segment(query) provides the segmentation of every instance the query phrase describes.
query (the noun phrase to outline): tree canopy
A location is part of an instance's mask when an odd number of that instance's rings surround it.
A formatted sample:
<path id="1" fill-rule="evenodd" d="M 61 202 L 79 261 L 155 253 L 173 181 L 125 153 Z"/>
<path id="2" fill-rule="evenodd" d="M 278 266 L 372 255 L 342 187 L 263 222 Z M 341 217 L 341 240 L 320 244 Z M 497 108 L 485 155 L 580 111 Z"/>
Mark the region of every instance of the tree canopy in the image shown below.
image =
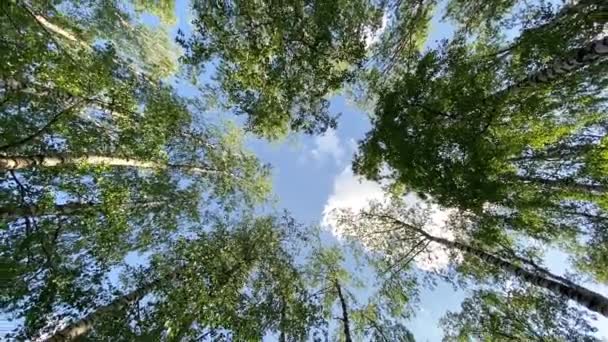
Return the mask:
<path id="1" fill-rule="evenodd" d="M 284 136 L 289 130 L 310 133 L 321 133 L 336 126 L 336 117 L 329 112 L 327 96 L 340 89 L 343 84 L 349 81 L 362 66 L 366 56 L 365 34 L 380 24 L 381 10 L 370 0 L 320 1 L 292 1 L 280 2 L 266 1 L 260 2 L 244 0 L 221 2 L 198 0 L 193 2 L 195 32 L 190 39 L 179 39 L 188 52 L 185 59 L 187 63 L 200 67 L 211 61 L 218 60 L 215 64 L 216 76 L 230 106 L 234 106 L 236 113 L 247 115 L 247 128 L 257 134 L 270 138 Z"/>
<path id="2" fill-rule="evenodd" d="M 469 21 L 461 23 L 464 27 L 453 38 L 411 56 L 406 68 L 395 69 L 390 81 L 374 87 L 377 97 L 371 130 L 362 141 L 353 165 L 355 171 L 373 180 L 384 179 L 395 186 L 427 196 L 443 206 L 459 208 L 479 223 L 477 233 L 484 234 L 479 230 L 514 231 L 534 239 L 552 242 L 574 254 L 580 269 L 602 281 L 606 281 L 605 226 L 605 187 L 604 162 L 606 62 L 608 43 L 603 32 L 605 4 L 595 1 L 583 1 L 555 10 L 545 5 L 526 7 L 508 20 L 521 24 L 522 33 L 506 43 L 501 30 L 508 25 L 501 18 L 511 13 L 512 1 L 485 4 L 454 1 L 448 5 L 448 16 L 459 22 L 464 19 L 487 20 L 485 24 Z M 472 9 L 488 15 L 471 18 Z"/>
<path id="3" fill-rule="evenodd" d="M 484 290 L 477 290 L 462 303 L 462 312 L 448 312 L 442 321 L 447 333 L 443 341 L 460 341 L 472 338 L 481 340 L 528 341 L 599 341 L 593 334 L 595 330 L 585 319 L 587 313 L 567 306 L 560 298 L 546 295 L 524 287 L 500 291 Z"/>
<path id="4" fill-rule="evenodd" d="M 441 321 L 445 341 L 598 341 L 594 319 L 608 316 L 608 298 L 600 285 L 608 282 L 608 195 L 607 132 L 608 4 L 603 0 L 555 1 L 481 0 L 389 0 L 189 1 L 186 5 L 169 0 L 94 1 L 88 0 L 29 1 L 13 0 L 0 5 L 0 316 L 13 320 L 7 339 L 53 341 L 415 341 L 410 320 L 421 310 L 420 291 L 432 291 L 441 280 L 466 293 L 460 311 L 448 311 Z M 299 223 L 287 212 L 277 211 L 271 189 L 272 169 L 250 150 L 252 138 L 275 140 L 297 132 L 316 136 L 337 128 L 339 114 L 331 110 L 332 99 L 351 90 L 369 112 L 369 130 L 359 143 L 351 166 L 354 173 L 383 186 L 384 196 L 357 209 L 332 212 L 331 228 Z M 550 250 L 566 255 L 574 268 L 565 272 L 546 266 Z M 454 29 L 440 41 L 429 42 L 436 20 L 444 19 Z"/>

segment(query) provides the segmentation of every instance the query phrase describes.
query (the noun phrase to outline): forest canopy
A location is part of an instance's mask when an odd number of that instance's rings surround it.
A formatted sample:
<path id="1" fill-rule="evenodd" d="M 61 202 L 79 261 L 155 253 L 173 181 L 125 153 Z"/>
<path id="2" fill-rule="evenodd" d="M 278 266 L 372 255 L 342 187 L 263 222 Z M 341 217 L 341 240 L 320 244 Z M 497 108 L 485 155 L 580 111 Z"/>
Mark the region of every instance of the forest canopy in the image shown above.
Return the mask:
<path id="1" fill-rule="evenodd" d="M 10 341 L 416 341 L 415 321 L 425 311 L 425 295 L 448 283 L 460 295 L 459 308 L 446 310 L 439 322 L 426 322 L 426 329 L 441 329 L 444 341 L 601 341 L 599 327 L 608 321 L 608 3 L 603 0 L 554 1 L 488 0 L 305 0 L 274 1 L 72 0 L 40 1 L 13 0 L 0 3 L 0 337 Z M 374 200 L 356 199 L 361 205 L 327 210 L 307 220 L 290 213 L 325 189 L 320 178 L 291 208 L 277 196 L 278 177 L 303 183 L 295 174 L 280 174 L 255 145 L 327 139 L 353 117 L 339 112 L 345 98 L 365 114 L 366 133 L 353 145 L 354 155 L 346 172 L 382 191 Z M 563 256 L 563 269 L 555 268 L 555 255 Z M 334 152 L 336 163 L 348 153 Z M 312 165 L 301 168 L 315 178 Z"/>

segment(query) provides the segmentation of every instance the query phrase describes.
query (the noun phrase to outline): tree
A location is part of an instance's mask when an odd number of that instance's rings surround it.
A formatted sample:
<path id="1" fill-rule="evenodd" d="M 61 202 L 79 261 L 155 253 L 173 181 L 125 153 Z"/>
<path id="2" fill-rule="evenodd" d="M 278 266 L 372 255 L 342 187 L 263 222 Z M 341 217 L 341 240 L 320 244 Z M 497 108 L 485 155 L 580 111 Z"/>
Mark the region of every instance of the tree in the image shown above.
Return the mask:
<path id="1" fill-rule="evenodd" d="M 564 22 L 586 21 L 584 26 L 538 24 L 523 31 L 517 46 L 504 52 L 498 32 L 480 33 L 474 43 L 469 43 L 466 35 L 458 34 L 438 47 L 413 56 L 389 78 L 390 82 L 374 89 L 378 98 L 371 130 L 361 142 L 353 167 L 356 172 L 374 180 L 386 179 L 398 187 L 430 196 L 441 205 L 467 210 L 495 221 L 506 230 L 514 231 L 564 247 L 577 254 L 578 264 L 590 262 L 598 267 L 582 267 L 601 281 L 605 281 L 604 226 L 605 206 L 603 198 L 606 180 L 603 173 L 605 122 L 602 113 L 607 105 L 602 90 L 606 87 L 605 60 L 608 49 L 605 36 L 598 36 L 603 16 L 582 17 L 578 11 L 565 10 L 553 20 Z M 603 5 L 589 1 L 584 10 L 600 11 Z M 547 41 L 555 41 L 557 46 L 545 46 Z M 590 242 L 581 246 L 581 237 Z M 561 39 L 551 40 L 554 34 Z"/>
<path id="2" fill-rule="evenodd" d="M 285 135 L 289 130 L 310 133 L 320 133 L 336 125 L 335 119 L 328 111 L 328 102 L 325 98 L 352 78 L 356 70 L 361 67 L 365 56 L 365 31 L 379 25 L 380 9 L 368 0 L 346 1 L 292 1 L 280 3 L 271 2 L 233 1 L 216 3 L 212 1 L 201 0 L 193 2 L 195 34 L 189 39 L 181 38 L 180 42 L 188 50 L 185 62 L 198 68 L 217 60 L 214 71 L 229 104 L 234 106 L 236 114 L 247 114 L 247 126 L 249 130 L 262 136 L 274 138 Z"/>
<path id="3" fill-rule="evenodd" d="M 296 270 L 293 259 L 289 252 L 298 228 L 291 219 L 268 216 L 256 218 L 246 215 L 239 221 L 217 219 L 208 232 L 200 232 L 194 237 L 182 237 L 177 239 L 171 248 L 153 256 L 145 274 L 136 271 L 130 278 L 136 289 L 117 296 L 108 303 L 69 323 L 52 333 L 47 341 L 60 341 L 89 336 L 90 340 L 130 340 L 142 337 L 157 339 L 163 336 L 171 340 L 189 339 L 204 336 L 219 338 L 226 336 L 236 339 L 259 339 L 266 333 L 280 329 L 294 340 L 301 340 L 306 337 L 310 328 L 316 322 L 315 305 L 301 281 L 301 273 Z M 138 308 L 143 302 L 144 310 Z"/>
<path id="4" fill-rule="evenodd" d="M 597 330 L 588 323 L 588 313 L 571 307 L 560 298 L 525 286 L 520 287 L 515 284 L 512 288 L 488 289 L 473 290 L 470 297 L 466 298 L 462 304 L 460 312 L 449 312 L 442 318 L 441 323 L 445 332 L 444 341 L 466 341 L 470 340 L 513 341 L 600 341 L 592 335 Z"/>
<path id="5" fill-rule="evenodd" d="M 385 7 L 386 26 L 378 38 L 378 42 L 372 47 L 372 59 L 375 67 L 369 68 L 369 76 L 373 81 L 370 87 L 379 86 L 374 83 L 384 83 L 399 70 L 407 69 L 412 57 L 420 52 L 428 37 L 431 19 L 437 7 L 437 0 L 423 0 L 419 1 L 388 1 Z"/>
<path id="6" fill-rule="evenodd" d="M 321 250 L 314 253 L 315 256 L 310 265 L 310 269 L 311 285 L 321 287 L 319 291 L 323 294 L 324 310 L 326 310 L 324 316 L 331 317 L 333 312 L 334 301 L 338 300 L 340 308 L 339 311 L 341 316 L 338 318 L 341 322 L 341 335 L 345 342 L 352 342 L 351 323 L 349 319 L 349 312 L 350 310 L 347 297 L 343 290 L 344 283 L 349 281 L 349 274 L 339 265 L 344 261 L 338 248 Z"/>
<path id="7" fill-rule="evenodd" d="M 544 147 L 568 145 L 577 142 L 580 134 L 603 125 L 599 115 L 591 115 L 601 110 L 602 102 L 594 86 L 585 86 L 581 89 L 570 89 L 536 96 L 532 91 L 525 94 L 508 94 L 514 98 L 505 104 L 507 94 L 500 96 L 488 89 L 494 87 L 500 74 L 495 66 L 484 63 L 481 53 L 476 52 L 468 56 L 466 50 L 470 47 L 456 40 L 437 51 L 429 51 L 421 57 L 414 69 L 401 75 L 401 79 L 388 87 L 380 94 L 372 130 L 360 144 L 360 151 L 354 163 L 355 171 L 377 180 L 384 162 L 393 168 L 393 178 L 415 190 L 431 194 L 444 204 L 474 209 L 481 204 L 495 199 L 501 183 L 517 180 L 517 176 L 503 176 L 499 173 L 514 174 L 513 160 L 530 149 L 543 151 Z M 553 97 L 558 95 L 570 98 L 572 102 L 556 103 Z M 480 102 L 479 94 L 489 94 Z M 591 149 L 595 142 L 587 142 Z M 560 111 L 561 115 L 555 115 L 554 111 Z M 533 100 L 536 106 L 530 109 Z M 585 100 L 596 97 L 596 101 Z"/>
<path id="8" fill-rule="evenodd" d="M 23 321 L 20 336 L 31 337 L 57 318 L 53 316 L 58 310 L 65 315 L 81 313 L 82 308 L 97 302 L 105 290 L 107 273 L 121 263 L 128 253 L 152 253 L 163 247 L 179 234 L 187 234 L 212 210 L 232 210 L 252 205 L 264 199 L 268 191 L 267 168 L 242 147 L 242 132 L 230 125 L 202 123 L 199 114 L 204 109 L 202 102 L 179 97 L 174 89 L 158 80 L 158 74 L 147 74 L 133 62 L 150 63 L 137 59 L 127 60 L 129 53 L 121 49 L 122 43 L 98 43 L 104 33 L 92 28 L 99 18 L 90 22 L 77 10 L 82 3 L 78 3 L 72 16 L 47 4 L 32 6 L 19 2 L 5 4 L 0 25 L 6 34 L 0 42 L 6 48 L 6 62 L 0 68 L 0 120 L 3 130 L 0 146 L 3 176 L 0 197 L 2 224 L 0 255 L 3 277 L 0 305 L 1 311 Z M 121 15 L 110 3 L 104 2 L 108 7 L 101 12 L 94 6 L 95 15 L 117 18 Z"/>
<path id="9" fill-rule="evenodd" d="M 605 2 L 594 0 L 585 0 L 565 2 L 561 7 L 554 3 L 545 2 L 531 3 L 516 0 L 474 1 L 453 0 L 448 2 L 445 18 L 455 23 L 460 29 L 472 34 L 483 34 L 488 31 L 495 32 L 517 26 L 522 27 L 523 31 L 521 35 L 514 40 L 513 44 L 501 50 L 499 54 L 509 53 L 516 49 L 530 47 L 529 43 L 538 44 L 544 48 L 554 45 L 555 48 L 561 48 L 558 37 L 562 40 L 576 37 L 585 41 L 590 39 L 601 32 L 601 28 L 593 24 L 604 19 L 601 12 L 605 9 Z M 539 34 L 547 36 L 548 42 L 544 43 L 537 41 Z"/>
<path id="10" fill-rule="evenodd" d="M 55 35 L 56 39 L 63 44 L 65 50 L 76 54 L 80 50 L 89 50 L 95 45 L 97 40 L 103 40 L 114 46 L 122 59 L 129 60 L 130 67 L 153 78 L 158 77 L 162 78 L 167 77 L 174 73 L 177 69 L 178 50 L 176 45 L 169 37 L 166 26 L 175 23 L 173 1 L 160 1 L 136 0 L 127 2 L 109 1 L 102 2 L 62 0 L 54 3 L 38 3 L 31 5 L 24 1 L 16 1 L 16 11 L 26 11 L 42 29 Z M 155 27 L 140 22 L 142 13 L 156 15 L 161 24 Z M 128 6 L 133 6 L 135 13 L 130 12 Z"/>
<path id="11" fill-rule="evenodd" d="M 3 309 L 17 316 L 26 314 L 42 303 L 70 305 L 86 300 L 85 296 L 72 297 L 80 281 L 86 289 L 88 281 L 101 281 L 93 275 L 79 274 L 81 267 L 104 273 L 108 267 L 121 261 L 127 252 L 155 250 L 175 234 L 192 230 L 208 210 L 238 208 L 243 202 L 252 205 L 264 197 L 267 191 L 262 179 L 256 176 L 261 169 L 255 160 L 240 155 L 233 159 L 226 149 L 216 145 L 214 152 L 223 153 L 223 158 L 217 160 L 217 165 L 228 171 L 201 176 L 158 170 L 143 174 L 139 168 L 116 168 L 108 166 L 85 166 L 57 170 L 28 170 L 19 174 L 13 174 L 5 184 L 7 193 L 14 192 L 18 195 L 7 198 L 7 212 L 11 213 L 3 232 L 2 255 L 5 265 L 14 270 L 3 292 Z M 11 203 L 20 203 L 29 210 L 21 215 L 10 207 Z M 61 287 L 45 297 L 36 297 L 52 290 L 51 283 Z M 58 208 L 70 207 L 75 210 L 54 212 Z"/>
<path id="12" fill-rule="evenodd" d="M 155 78 L 143 75 L 141 71 L 134 68 L 125 58 L 131 57 L 109 41 L 104 44 L 94 43 L 94 39 L 104 39 L 92 32 L 90 46 L 88 40 L 79 42 L 75 48 L 63 35 L 67 29 L 49 30 L 51 24 L 46 18 L 43 25 L 40 21 L 44 16 L 19 2 L 15 5 L 7 5 L 5 16 L 10 15 L 10 20 L 2 20 L 3 31 L 7 32 L 5 44 L 7 63 L 0 72 L 3 88 L 1 121 L 6 130 L 0 149 L 13 152 L 18 151 L 24 144 L 41 146 L 41 140 L 47 139 L 45 146 L 65 146 L 70 148 L 105 144 L 109 147 L 127 143 L 125 137 L 131 137 L 131 145 L 122 147 L 134 151 L 145 149 L 151 152 L 191 121 L 191 117 L 184 110 L 187 104 L 183 99 L 176 99 L 174 90 L 160 83 Z M 53 134 L 60 135 L 51 144 L 47 144 Z M 123 132 L 122 141 L 118 141 L 117 132 Z M 133 132 L 137 132 L 138 141 L 133 138 Z"/>
<path id="13" fill-rule="evenodd" d="M 311 290 L 323 305 L 323 316 L 329 323 L 332 319 L 339 321 L 339 325 L 333 333 L 339 341 L 357 341 L 361 340 L 380 341 L 415 341 L 413 336 L 404 323 L 413 313 L 413 307 L 417 299 L 417 286 L 416 281 L 405 267 L 400 270 L 392 272 L 386 271 L 386 264 L 373 255 L 359 255 L 360 251 L 347 245 L 328 247 L 313 246 L 306 272 Z M 345 267 L 345 256 L 346 252 L 355 258 L 356 270 Z M 363 299 L 354 292 L 367 292 L 369 296 Z M 357 273 L 363 273 L 367 276 L 356 276 Z"/>
<path id="14" fill-rule="evenodd" d="M 429 234 L 424 228 L 424 224 L 429 220 L 428 213 L 405 206 L 402 200 L 396 199 L 387 204 L 371 203 L 369 209 L 365 209 L 355 215 L 346 211 L 338 218 L 342 229 L 348 236 L 359 238 L 362 243 L 370 248 L 379 248 L 379 252 L 384 252 L 387 247 L 403 250 L 410 250 L 422 240 L 442 245 L 452 251 L 461 252 L 486 264 L 488 268 L 496 268 L 511 274 L 518 280 L 551 292 L 566 299 L 572 300 L 592 311 L 597 312 L 608 317 L 608 298 L 578 285 L 563 277 L 551 273 L 535 263 L 513 253 L 500 255 L 484 250 L 483 246 L 476 246 L 472 243 L 451 240 Z"/>

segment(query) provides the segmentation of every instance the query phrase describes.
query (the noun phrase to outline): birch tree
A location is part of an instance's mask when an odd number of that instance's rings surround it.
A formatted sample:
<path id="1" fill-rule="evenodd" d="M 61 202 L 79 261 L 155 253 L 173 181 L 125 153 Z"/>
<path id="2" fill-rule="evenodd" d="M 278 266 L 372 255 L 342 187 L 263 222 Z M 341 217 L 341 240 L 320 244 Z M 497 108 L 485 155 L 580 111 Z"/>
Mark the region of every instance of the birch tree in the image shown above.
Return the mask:
<path id="1" fill-rule="evenodd" d="M 330 326 L 333 319 L 336 323 L 335 330 L 328 333 L 340 341 L 357 341 L 361 340 L 382 341 L 414 341 L 414 337 L 407 327 L 407 321 L 413 314 L 417 298 L 417 283 L 406 267 L 388 272 L 385 264 L 373 256 L 357 258 L 355 270 L 346 267 L 345 254 L 357 251 L 345 245 L 340 247 L 314 247 L 307 265 L 306 276 L 309 282 L 310 289 L 322 304 L 323 316 Z M 359 292 L 370 292 L 369 298 L 360 298 L 355 294 Z M 361 276 L 356 273 L 365 273 L 367 277 Z"/>
<path id="2" fill-rule="evenodd" d="M 604 12 L 606 8 L 604 2 L 595 0 L 565 1 L 561 3 L 551 3 L 547 2 L 531 3 L 514 0 L 480 1 L 472 1 L 454 0 L 448 2 L 445 18 L 457 24 L 458 27 L 472 34 L 478 34 L 489 31 L 499 31 L 510 27 L 521 27 L 523 31 L 520 37 L 517 37 L 511 46 L 505 49 L 501 53 L 510 52 L 531 42 L 541 34 L 549 38 L 549 43 L 540 43 L 548 47 L 552 44 L 560 44 L 555 38 L 561 33 L 561 40 L 578 39 L 589 39 L 601 32 L 602 27 L 596 23 L 606 20 Z"/>
<path id="3" fill-rule="evenodd" d="M 267 168 L 242 147 L 242 133 L 236 128 L 219 124 L 201 123 L 202 102 L 179 97 L 174 89 L 158 80 L 159 74 L 145 74 L 146 70 L 132 65 L 128 52 L 120 50 L 120 44 L 98 43 L 103 34 L 90 27 L 96 22 L 78 23 L 80 12 L 69 14 L 47 4 L 29 5 L 25 2 L 13 2 L 2 5 L 3 50 L 6 58 L 0 69 L 0 117 L 2 132 L 0 141 L 2 184 L 0 199 L 2 226 L 0 253 L 3 267 L 3 279 L 0 306 L 2 313 L 23 321 L 22 336 L 32 336 L 54 319 L 55 314 L 76 315 L 105 292 L 107 273 L 119 265 L 128 253 L 152 253 L 167 244 L 178 234 L 187 234 L 212 210 L 230 210 L 253 205 L 266 197 L 268 186 L 266 179 Z M 116 18 L 118 8 L 104 8 L 108 12 L 95 14 Z M 75 9 L 66 3 L 64 9 Z"/>
<path id="4" fill-rule="evenodd" d="M 526 286 L 520 286 L 516 283 L 510 288 L 486 289 L 473 290 L 461 305 L 461 311 L 454 312 L 450 311 L 442 318 L 441 323 L 444 330 L 444 341 L 459 341 L 471 339 L 511 341 L 600 341 L 592 334 L 597 330 L 590 325 L 590 318 L 588 313 L 570 306 L 558 297 L 546 294 Z"/>
<path id="5" fill-rule="evenodd" d="M 129 60 L 129 66 L 153 78 L 162 78 L 167 77 L 177 71 L 177 60 L 179 56 L 179 50 L 177 46 L 171 39 L 168 32 L 168 25 L 175 24 L 174 7 L 174 1 L 130 1 L 126 2 L 112 1 L 97 2 L 93 1 L 78 1 L 66 0 L 52 3 L 31 3 L 27 1 L 16 1 L 14 11 L 26 11 L 41 28 L 54 35 L 57 40 L 64 45 L 65 49 L 71 53 L 77 54 L 79 50 L 90 50 L 97 40 L 103 40 L 114 46 L 121 58 Z M 159 25 L 155 26 L 142 23 L 142 17 L 144 13 L 155 16 L 160 21 Z M 134 11 L 130 10 L 130 5 Z"/>
<path id="6" fill-rule="evenodd" d="M 56 325 L 47 327 L 46 341 L 62 341 L 83 338 L 87 340 L 130 340 L 139 338 L 176 340 L 200 338 L 206 336 L 215 339 L 259 339 L 267 333 L 280 329 L 294 340 L 300 340 L 306 337 L 310 328 L 316 324 L 315 305 L 307 291 L 299 282 L 301 273 L 296 270 L 289 250 L 293 247 L 295 228 L 291 219 L 274 217 L 253 217 L 246 214 L 239 221 L 216 218 L 207 233 L 201 229 L 195 236 L 177 238 L 168 249 L 151 257 L 150 265 L 127 272 L 124 292 L 88 305 L 89 309 L 54 321 Z M 280 307 L 284 308 L 281 321 L 278 316 Z M 290 292 L 290 299 L 286 301 L 286 291 Z"/>
<path id="7" fill-rule="evenodd" d="M 482 246 L 474 245 L 475 241 L 469 242 L 448 239 L 430 234 L 425 230 L 424 225 L 429 219 L 426 213 L 413 207 L 408 207 L 400 200 L 396 199 L 388 204 L 371 203 L 369 209 L 365 209 L 358 213 L 345 211 L 338 217 L 341 228 L 347 235 L 361 240 L 363 244 L 381 253 L 386 253 L 387 248 L 402 250 L 411 250 L 411 246 L 421 240 L 431 242 L 445 247 L 454 252 L 462 253 L 471 258 L 480 260 L 485 267 L 498 269 L 513 276 L 518 281 L 527 283 L 566 299 L 571 300 L 592 311 L 608 316 L 608 298 L 585 288 L 563 277 L 552 273 L 535 263 L 513 253 L 499 254 L 487 250 Z"/>
<path id="8" fill-rule="evenodd" d="M 389 82 L 375 89 L 378 99 L 372 121 L 372 129 L 360 143 L 353 167 L 356 172 L 374 180 L 385 179 L 399 189 L 428 195 L 444 206 L 464 209 L 492 219 L 507 232 L 517 232 L 545 242 L 550 242 L 575 254 L 580 269 L 590 273 L 598 280 L 605 281 L 605 229 L 603 225 L 605 213 L 603 185 L 605 120 L 606 57 L 608 52 L 605 35 L 598 35 L 597 26 L 602 26 L 602 15 L 583 18 L 578 12 L 566 11 L 555 20 L 592 20 L 594 25 L 581 28 L 581 39 L 564 37 L 564 44 L 554 49 L 543 46 L 549 39 L 541 38 L 543 30 L 551 30 L 548 26 L 522 32 L 523 44 L 500 55 L 500 32 L 478 36 L 473 43 L 468 42 L 466 35 L 457 34 L 454 38 L 411 58 L 406 68 L 396 69 Z M 601 12 L 602 4 L 594 3 L 587 10 Z M 589 243 L 580 244 L 581 238 Z"/>

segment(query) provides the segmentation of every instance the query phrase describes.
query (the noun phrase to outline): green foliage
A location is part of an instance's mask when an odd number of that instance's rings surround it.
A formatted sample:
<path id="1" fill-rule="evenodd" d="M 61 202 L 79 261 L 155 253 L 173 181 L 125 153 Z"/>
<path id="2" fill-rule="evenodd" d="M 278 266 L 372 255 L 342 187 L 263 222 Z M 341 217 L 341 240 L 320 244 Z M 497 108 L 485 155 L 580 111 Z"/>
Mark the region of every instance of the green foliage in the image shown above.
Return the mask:
<path id="1" fill-rule="evenodd" d="M 150 13 L 158 17 L 161 23 L 167 25 L 171 25 L 176 23 L 175 13 L 175 4 L 173 0 L 135 0 L 133 1 L 136 11 L 140 13 Z"/>
<path id="2" fill-rule="evenodd" d="M 586 45 L 600 34 L 598 29 L 605 20 L 602 16 L 584 16 L 566 6 L 556 12 L 542 3 L 521 9 L 522 15 L 536 18 L 521 24 L 524 30 L 507 50 L 501 35 L 507 24 L 475 32 L 475 41 L 470 41 L 466 30 L 456 33 L 453 39 L 420 53 L 408 53 L 402 65 L 373 87 L 377 99 L 371 129 L 360 143 L 352 169 L 370 179 L 392 183 L 392 188 L 424 194 L 443 206 L 456 208 L 472 214 L 470 220 L 479 221 L 477 228 L 493 230 L 492 224 L 505 231 L 514 232 L 557 245 L 577 254 L 578 264 L 600 281 L 605 281 L 605 261 L 604 248 L 606 179 L 603 173 L 605 148 L 602 142 L 605 134 L 606 86 L 605 59 L 573 72 L 557 71 L 560 59 L 577 57 L 575 64 L 580 63 L 583 49 L 573 55 L 575 49 Z M 480 21 L 461 23 L 472 28 L 485 20 L 493 22 L 510 12 L 514 1 L 476 2 L 451 1 L 448 5 L 448 16 Z M 593 1 L 581 1 L 575 8 L 593 13 L 601 12 L 604 5 Z M 550 66 L 554 67 L 551 80 L 536 76 L 538 71 Z M 582 267 L 591 260 L 594 267 Z M 478 11 L 480 16 L 471 16 L 472 11 Z M 585 248 L 573 247 L 583 242 Z"/>
<path id="3" fill-rule="evenodd" d="M 372 50 L 374 62 L 378 66 L 369 70 L 372 88 L 387 81 L 398 70 L 406 69 L 410 64 L 410 59 L 422 50 L 427 40 L 430 28 L 430 22 L 437 6 L 437 0 L 423 0 L 421 1 L 388 1 L 385 8 L 386 26 Z"/>
<path id="4" fill-rule="evenodd" d="M 90 315 L 92 325 L 78 339 L 87 341 L 212 340 L 258 341 L 271 334 L 281 341 L 328 340 L 414 341 L 405 324 L 416 307 L 419 273 L 411 262 L 434 241 L 451 250 L 446 280 L 456 273 L 496 288 L 477 290 L 463 304 L 463 311 L 445 316 L 446 340 L 493 340 L 594 341 L 588 316 L 554 295 L 520 285 L 504 287 L 506 270 L 551 291 L 534 277 L 561 283 L 578 303 L 596 299 L 568 279 L 542 269 L 542 250 L 526 245 L 530 238 L 570 251 L 577 268 L 604 282 L 608 279 L 606 108 L 607 66 L 603 50 L 597 46 L 580 49 L 603 33 L 607 8 L 603 1 L 585 0 L 559 7 L 547 2 L 448 0 L 446 17 L 456 25 L 456 35 L 433 48 L 424 48 L 438 4 L 436 0 L 410 1 L 327 0 L 274 2 L 193 0 L 193 34 L 178 34 L 178 42 L 185 50 L 183 74 L 176 75 L 180 53 L 166 32 L 177 22 L 173 0 L 99 1 L 61 0 L 49 2 L 13 1 L 0 5 L 0 49 L 4 53 L 0 71 L 0 242 L 0 313 L 20 320 L 12 339 L 36 339 Z M 291 217 L 251 215 L 270 193 L 269 169 L 245 148 L 245 130 L 266 138 L 279 138 L 290 132 L 321 133 L 336 126 L 336 117 L 329 112 L 328 97 L 350 84 L 363 87 L 364 98 L 375 106 L 371 127 L 353 163 L 355 172 L 386 184 L 394 202 L 372 205 L 362 215 L 343 214 L 339 220 L 354 245 L 321 249 Z M 406 209 L 400 197 L 408 190 L 450 209 L 451 240 L 433 237 L 420 228 L 432 221 L 432 209 Z M 214 104 L 246 117 L 245 129 L 205 117 L 204 111 Z M 165 79 L 184 75 L 201 82 L 197 99 L 182 97 Z M 387 28 L 375 38 L 371 36 L 384 20 Z M 521 31 L 512 41 L 505 39 L 505 31 Z M 356 272 L 346 267 L 352 256 L 358 262 Z M 135 267 L 125 261 L 135 254 L 141 262 Z M 148 25 L 147 15 L 157 16 L 158 24 Z M 298 249 L 301 242 L 308 244 L 309 256 Z"/>
<path id="5" fill-rule="evenodd" d="M 452 0 L 447 3 L 445 18 L 453 22 L 461 31 L 475 35 L 500 34 L 515 27 L 521 27 L 523 31 L 521 35 L 515 38 L 512 44 L 501 50 L 500 55 L 510 52 L 534 51 L 537 59 L 543 51 L 560 54 L 564 53 L 570 39 L 576 40 L 578 44 L 587 41 L 601 33 L 601 28 L 593 23 L 605 20 L 605 3 L 597 0 L 584 0 L 573 2 L 558 3 L 542 0 L 533 3 L 515 0 L 493 0 L 489 1 L 477 0 L 466 1 L 462 0 Z M 550 58 L 550 54 L 544 56 Z"/>
<path id="6" fill-rule="evenodd" d="M 48 8 L 48 13 L 44 13 L 44 17 L 51 17 L 53 21 L 59 23 L 59 28 L 64 31 L 72 37 L 68 42 L 72 48 L 85 48 L 100 41 L 108 42 L 115 46 L 119 52 L 121 58 L 129 60 L 129 66 L 150 76 L 163 78 L 173 75 L 178 68 L 177 61 L 180 54 L 178 46 L 171 40 L 167 31 L 167 26 L 175 24 L 174 7 L 174 1 L 160 0 L 135 0 L 127 2 L 115 1 L 78 1 L 66 0 L 59 2 Z M 159 20 L 161 25 L 153 26 L 142 23 L 141 15 L 145 13 L 155 15 Z M 135 13 L 130 10 L 128 6 L 133 6 Z M 65 10 L 55 10 L 64 6 Z"/>
<path id="7" fill-rule="evenodd" d="M 310 2 L 296 0 L 278 3 L 266 1 L 259 2 L 244 0 L 221 2 L 198 0 L 193 2 L 195 34 L 189 39 L 178 39 L 188 51 L 186 62 L 200 68 L 211 61 L 215 66 L 221 90 L 225 92 L 228 103 L 234 106 L 236 113 L 247 115 L 247 126 L 249 130 L 264 137 L 275 138 L 283 136 L 290 130 L 311 133 L 320 133 L 336 125 L 335 118 L 328 111 L 329 103 L 325 97 L 336 91 L 346 82 L 350 80 L 365 58 L 365 30 L 379 24 L 380 12 L 369 0 L 316 1 Z"/>
<path id="8" fill-rule="evenodd" d="M 147 288 L 144 295 L 132 303 L 119 309 L 105 312 L 95 320 L 93 328 L 84 339 L 94 341 L 126 341 L 165 338 L 172 341 L 191 340 L 206 336 L 219 341 L 230 340 L 251 341 L 260 340 L 265 334 L 280 331 L 292 341 L 305 339 L 311 328 L 318 322 L 317 307 L 304 286 L 301 272 L 296 269 L 290 251 L 293 247 L 295 230 L 292 219 L 268 216 L 255 218 L 246 214 L 238 221 L 213 216 L 210 227 L 201 227 L 195 235 L 178 238 L 164 250 L 151 256 L 149 267 L 141 269 L 128 269 L 124 276 L 124 288 L 143 288 L 156 279 L 155 285 Z"/>
<path id="9" fill-rule="evenodd" d="M 416 280 L 405 267 L 396 272 L 384 272 L 389 267 L 377 256 L 364 253 L 362 258 L 355 258 L 355 272 L 346 267 L 347 263 L 346 257 L 354 258 L 359 252 L 355 246 L 344 245 L 329 247 L 313 246 L 306 270 L 306 277 L 312 292 L 322 305 L 322 315 L 327 322 L 336 319 L 339 325 L 329 334 L 340 341 L 345 340 L 345 329 L 349 331 L 351 338 L 356 341 L 414 341 L 414 337 L 406 326 L 407 319 L 411 317 L 417 298 L 417 285 Z"/>
<path id="10" fill-rule="evenodd" d="M 269 190 L 268 169 L 243 147 L 242 132 L 236 128 L 210 124 L 194 125 L 201 106 L 179 96 L 174 89 L 158 80 L 169 68 L 167 64 L 155 70 L 154 57 L 142 44 L 161 53 L 166 35 L 154 37 L 114 2 L 76 2 L 30 6 L 20 2 L 3 4 L 0 25 L 4 34 L 1 42 L 6 58 L 0 69 L 0 121 L 2 125 L 1 156 L 93 157 L 98 156 L 123 161 L 122 166 L 110 166 L 94 161 L 45 167 L 40 166 L 4 172 L 0 202 L 2 216 L 0 256 L 3 270 L 0 310 L 14 318 L 24 320 L 15 333 L 25 339 L 52 329 L 60 320 L 59 315 L 75 317 L 107 298 L 107 275 L 122 263 L 129 253 L 151 253 L 164 249 L 177 235 L 193 233 L 211 211 L 230 212 L 253 206 L 266 199 Z M 134 167 L 130 162 L 144 163 L 148 168 Z"/>
<path id="11" fill-rule="evenodd" d="M 471 295 L 462 304 L 460 312 L 449 312 L 441 319 L 445 334 L 444 341 L 471 341 L 475 340 L 494 341 L 600 341 L 592 335 L 596 330 L 587 322 L 588 317 L 587 313 L 568 306 L 566 302 L 557 297 L 528 288 L 515 288 L 500 290 L 474 290 Z"/>

